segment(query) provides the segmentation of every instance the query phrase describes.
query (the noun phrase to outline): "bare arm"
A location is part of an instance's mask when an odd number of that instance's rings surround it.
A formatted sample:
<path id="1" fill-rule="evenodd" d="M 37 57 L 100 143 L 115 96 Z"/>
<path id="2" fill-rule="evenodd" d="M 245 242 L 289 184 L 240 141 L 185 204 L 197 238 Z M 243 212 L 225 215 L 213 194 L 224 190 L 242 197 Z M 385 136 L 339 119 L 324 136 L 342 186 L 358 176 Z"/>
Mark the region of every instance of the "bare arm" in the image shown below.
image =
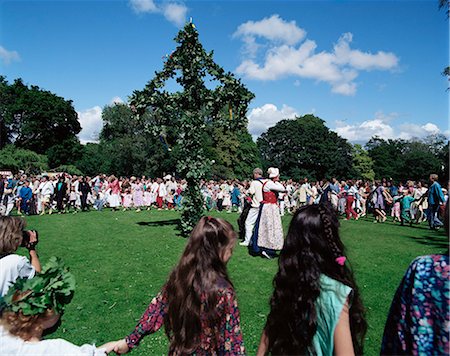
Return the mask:
<path id="1" fill-rule="evenodd" d="M 41 271 L 41 266 L 40 261 L 37 254 L 36 250 L 32 249 L 34 250 L 29 250 L 30 260 L 31 264 L 38 273 L 42 272 Z"/>
<path id="2" fill-rule="evenodd" d="M 263 330 L 263 332 L 261 336 L 260 343 L 257 352 L 257 356 L 265 356 L 268 350 L 268 339 L 265 330 Z"/>
<path id="3" fill-rule="evenodd" d="M 349 310 L 348 299 L 344 306 L 340 315 L 338 323 L 335 330 L 334 337 L 334 355 L 339 356 L 348 356 L 355 355 L 353 346 L 352 337 L 350 329 Z"/>
<path id="4" fill-rule="evenodd" d="M 41 271 L 41 266 L 35 247 L 38 243 L 37 236 L 35 231 L 28 231 L 29 237 L 30 235 L 29 243 L 26 247 L 29 251 L 30 260 L 31 264 L 38 273 L 42 272 Z"/>

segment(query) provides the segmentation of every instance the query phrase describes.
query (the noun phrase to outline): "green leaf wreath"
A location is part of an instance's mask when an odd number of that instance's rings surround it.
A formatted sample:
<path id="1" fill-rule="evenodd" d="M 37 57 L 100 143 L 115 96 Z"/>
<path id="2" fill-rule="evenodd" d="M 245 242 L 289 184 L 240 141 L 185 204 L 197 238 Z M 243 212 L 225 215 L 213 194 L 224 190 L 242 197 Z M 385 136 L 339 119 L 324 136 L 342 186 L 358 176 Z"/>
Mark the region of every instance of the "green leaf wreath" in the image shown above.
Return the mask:
<path id="1" fill-rule="evenodd" d="M 41 273 L 30 279 L 24 278 L 17 279 L 15 283 L 11 285 L 7 293 L 2 299 L 2 311 L 6 310 L 18 313 L 21 312 L 25 315 L 32 315 L 41 314 L 50 309 L 54 310 L 57 314 L 62 314 L 66 304 L 70 303 L 74 293 L 75 287 L 75 278 L 64 265 L 61 259 L 55 257 L 51 257 L 47 264 L 43 268 Z"/>

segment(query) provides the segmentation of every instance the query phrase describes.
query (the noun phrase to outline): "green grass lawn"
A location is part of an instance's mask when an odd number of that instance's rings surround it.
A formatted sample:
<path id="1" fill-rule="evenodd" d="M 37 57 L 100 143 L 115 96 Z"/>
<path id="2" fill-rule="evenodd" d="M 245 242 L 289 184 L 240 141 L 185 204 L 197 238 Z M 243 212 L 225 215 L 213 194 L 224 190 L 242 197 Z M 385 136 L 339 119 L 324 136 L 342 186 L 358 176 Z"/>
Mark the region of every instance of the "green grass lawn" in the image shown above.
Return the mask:
<path id="1" fill-rule="evenodd" d="M 184 248 L 186 240 L 177 236 L 176 226 L 179 215 L 176 211 L 154 211 L 137 213 L 105 211 L 65 215 L 35 216 L 27 218 L 28 228 L 38 230 L 40 235 L 39 254 L 43 264 L 51 256 L 60 256 L 74 273 L 77 283 L 74 299 L 67 309 L 61 327 L 50 338 L 62 337 L 76 344 L 93 343 L 99 344 L 124 337 L 131 331 L 152 298 L 161 288 Z M 394 293 L 408 265 L 417 255 L 447 252 L 447 240 L 443 232 L 429 231 L 425 224 L 412 228 L 399 226 L 391 223 L 375 224 L 370 220 L 342 221 L 341 235 L 348 250 L 348 258 L 354 269 L 367 311 L 369 327 L 366 339 L 365 355 L 378 355 L 386 316 Z M 248 355 L 255 354 L 268 309 L 268 303 L 272 290 L 272 280 L 277 268 L 277 261 L 251 257 L 245 247 L 237 246 L 229 265 L 229 273 L 237 292 L 244 338 Z M 132 354 L 139 355 L 167 354 L 167 341 L 164 331 L 160 331 L 146 338 Z M 222 213 L 222 217 L 236 225 L 237 214 Z M 285 216 L 283 222 L 286 229 L 291 217 Z"/>

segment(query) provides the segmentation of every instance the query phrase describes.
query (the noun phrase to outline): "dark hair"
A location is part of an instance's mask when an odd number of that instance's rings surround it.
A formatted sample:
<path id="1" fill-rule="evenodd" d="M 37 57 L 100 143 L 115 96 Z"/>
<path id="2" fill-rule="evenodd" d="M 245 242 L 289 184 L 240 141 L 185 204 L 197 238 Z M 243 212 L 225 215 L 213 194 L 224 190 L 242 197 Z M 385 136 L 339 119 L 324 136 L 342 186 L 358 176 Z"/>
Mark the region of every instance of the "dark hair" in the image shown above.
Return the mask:
<path id="1" fill-rule="evenodd" d="M 165 287 L 168 301 L 168 311 L 164 318 L 165 331 L 171 343 L 170 348 L 174 354 L 190 354 L 197 348 L 200 342 L 201 324 L 201 317 L 206 319 L 213 330 L 219 325 L 219 315 L 215 307 L 219 291 L 218 283 L 223 280 L 232 287 L 223 257 L 226 250 L 237 237 L 231 224 L 221 218 L 202 217 L 192 232 L 186 247 L 177 266 L 172 272 Z M 218 343 L 219 340 L 211 340 L 212 343 Z M 206 303 L 202 304 L 203 299 Z"/>
<path id="2" fill-rule="evenodd" d="M 339 222 L 331 207 L 327 204 L 303 206 L 297 210 L 292 219 L 284 245 L 279 257 L 279 269 L 273 281 L 274 291 L 270 303 L 271 310 L 267 319 L 265 330 L 269 342 L 268 349 L 272 354 L 283 355 L 314 353 L 311 349 L 313 338 L 317 330 L 317 318 L 315 304 L 320 292 L 320 277 L 322 273 L 352 288 L 352 298 L 349 311 L 351 332 L 355 354 L 362 354 L 363 348 L 363 341 L 367 328 L 362 304 L 353 274 L 346 263 L 342 267 L 336 262 L 336 258 L 344 255 L 344 247 L 338 233 Z"/>

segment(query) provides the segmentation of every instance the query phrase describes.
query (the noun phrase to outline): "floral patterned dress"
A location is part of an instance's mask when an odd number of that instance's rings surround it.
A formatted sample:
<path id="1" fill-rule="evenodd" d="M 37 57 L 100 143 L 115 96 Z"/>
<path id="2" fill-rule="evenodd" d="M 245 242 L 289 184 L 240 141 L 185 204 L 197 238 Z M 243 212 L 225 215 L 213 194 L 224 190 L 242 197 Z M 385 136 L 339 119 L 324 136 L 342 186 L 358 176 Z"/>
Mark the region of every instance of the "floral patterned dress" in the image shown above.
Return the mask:
<path id="1" fill-rule="evenodd" d="M 220 323 L 212 328 L 206 319 L 201 316 L 202 331 L 200 335 L 200 344 L 193 353 L 196 355 L 244 355 L 245 351 L 240 324 L 240 316 L 234 289 L 225 281 L 221 281 L 219 285 L 216 309 L 220 316 Z M 134 330 L 126 339 L 127 344 L 130 349 L 136 347 L 144 336 L 155 332 L 161 328 L 164 324 L 164 317 L 167 313 L 168 303 L 165 288 L 153 299 L 141 318 Z M 206 302 L 206 298 L 202 297 L 202 304 Z M 174 354 L 174 350 L 169 350 L 169 354 Z M 214 335 L 218 335 L 216 342 Z"/>
<path id="2" fill-rule="evenodd" d="M 450 298 L 450 277 L 449 255 L 431 255 L 416 258 L 409 267 L 394 297 L 386 324 L 384 332 L 381 354 L 386 355 L 449 355 L 450 312 L 449 306 Z"/>

